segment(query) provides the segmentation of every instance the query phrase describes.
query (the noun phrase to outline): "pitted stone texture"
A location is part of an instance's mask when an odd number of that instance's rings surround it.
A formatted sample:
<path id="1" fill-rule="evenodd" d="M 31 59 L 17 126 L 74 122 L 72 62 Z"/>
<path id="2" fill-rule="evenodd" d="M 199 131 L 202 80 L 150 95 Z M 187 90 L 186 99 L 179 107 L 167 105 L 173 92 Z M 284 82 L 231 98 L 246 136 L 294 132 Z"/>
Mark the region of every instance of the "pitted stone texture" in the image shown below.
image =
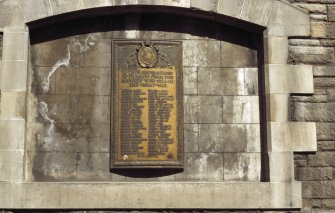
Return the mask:
<path id="1" fill-rule="evenodd" d="M 273 0 L 245 0 L 242 11 L 241 16 L 242 19 L 259 25 L 266 26 L 268 22 L 270 15 L 271 14 L 273 5 L 275 1 Z"/>
<path id="2" fill-rule="evenodd" d="M 328 47 L 317 47 L 301 46 L 299 47 L 289 47 L 289 53 L 290 51 L 289 58 L 289 62 L 294 63 L 305 63 L 309 64 L 313 63 L 322 64 L 326 64 L 333 63 L 334 61 L 334 48 Z"/>
<path id="3" fill-rule="evenodd" d="M 260 152 L 260 146 L 259 125 L 246 125 L 238 124 L 240 125 L 228 124 L 201 124 L 199 131 L 199 152 L 222 152 L 227 153 L 234 152 L 232 153 L 253 152 Z"/>
<path id="4" fill-rule="evenodd" d="M 257 51 L 248 47 L 243 46 L 226 42 L 221 42 L 221 53 L 222 67 L 232 68 L 233 67 L 239 68 L 240 67 L 257 67 Z"/>
<path id="5" fill-rule="evenodd" d="M 260 153 L 225 153 L 224 156 L 224 180 L 229 181 L 259 181 L 260 179 L 260 163 L 261 165 Z"/>
<path id="6" fill-rule="evenodd" d="M 188 180 L 213 180 L 218 181 L 223 179 L 223 156 L 221 153 L 215 154 L 217 153 L 187 153 L 185 157 L 186 159 L 185 173 L 187 181 Z"/>
<path id="7" fill-rule="evenodd" d="M 184 122 L 187 123 L 222 123 L 222 105 L 220 105 L 220 103 L 222 104 L 222 97 L 216 96 L 184 96 Z"/>
<path id="8" fill-rule="evenodd" d="M 183 42 L 183 65 L 186 66 L 212 67 L 220 67 L 221 63 L 220 50 L 220 41 L 206 40 L 187 40 Z"/>
<path id="9" fill-rule="evenodd" d="M 259 100 L 258 96 L 223 96 L 223 123 L 258 123 L 260 122 L 259 113 Z"/>

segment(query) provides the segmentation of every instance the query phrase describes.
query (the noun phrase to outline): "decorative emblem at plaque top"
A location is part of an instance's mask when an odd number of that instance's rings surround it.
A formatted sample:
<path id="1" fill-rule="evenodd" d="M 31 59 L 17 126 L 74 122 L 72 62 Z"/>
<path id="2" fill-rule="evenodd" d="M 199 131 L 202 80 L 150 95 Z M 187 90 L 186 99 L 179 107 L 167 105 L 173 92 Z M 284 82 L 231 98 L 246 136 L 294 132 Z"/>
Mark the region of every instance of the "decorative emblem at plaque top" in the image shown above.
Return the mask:
<path id="1" fill-rule="evenodd" d="M 112 99 L 111 109 L 112 119 L 112 146 L 111 165 L 113 169 L 118 168 L 183 168 L 183 112 L 182 47 L 181 42 L 175 41 L 123 41 L 113 41 L 112 91 Z"/>
<path id="2" fill-rule="evenodd" d="M 146 42 L 142 44 L 138 51 L 138 60 L 139 64 L 143 67 L 152 67 L 156 64 L 157 58 L 157 51 L 154 46 L 153 43 L 149 42 Z"/>

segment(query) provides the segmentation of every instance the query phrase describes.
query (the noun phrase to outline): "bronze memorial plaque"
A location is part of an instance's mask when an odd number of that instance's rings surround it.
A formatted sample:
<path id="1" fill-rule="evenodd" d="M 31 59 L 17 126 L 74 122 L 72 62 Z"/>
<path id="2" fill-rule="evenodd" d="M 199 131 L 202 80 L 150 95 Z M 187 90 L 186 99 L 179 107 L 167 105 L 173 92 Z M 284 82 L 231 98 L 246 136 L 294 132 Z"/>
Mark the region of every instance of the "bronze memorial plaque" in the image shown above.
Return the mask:
<path id="1" fill-rule="evenodd" d="M 112 150 L 111 163 L 112 169 L 123 168 L 183 168 L 183 112 L 182 45 L 180 41 L 113 41 L 112 102 L 111 106 L 112 122 Z"/>

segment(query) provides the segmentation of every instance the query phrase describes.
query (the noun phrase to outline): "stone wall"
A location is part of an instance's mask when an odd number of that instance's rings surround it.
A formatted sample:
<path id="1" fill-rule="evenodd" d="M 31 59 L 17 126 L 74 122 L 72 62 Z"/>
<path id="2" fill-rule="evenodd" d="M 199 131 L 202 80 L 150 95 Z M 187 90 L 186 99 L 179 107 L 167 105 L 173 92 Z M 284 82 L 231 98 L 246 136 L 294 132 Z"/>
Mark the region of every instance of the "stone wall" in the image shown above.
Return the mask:
<path id="1" fill-rule="evenodd" d="M 315 92 L 313 96 L 292 96 L 292 121 L 303 121 L 316 122 L 317 130 L 318 149 L 317 154 L 295 155 L 296 175 L 296 179 L 302 181 L 303 185 L 303 200 L 304 212 L 335 212 L 335 62 L 334 57 L 335 35 L 335 0 L 291 0 L 292 4 L 305 9 L 309 11 L 311 19 L 311 36 L 308 38 L 292 38 L 289 40 L 290 48 L 289 46 L 290 55 L 289 59 L 291 64 L 306 64 L 313 65 Z"/>
<path id="2" fill-rule="evenodd" d="M 32 181 L 190 181 L 198 180 L 215 181 L 261 181 L 261 158 L 259 100 L 257 50 L 261 41 L 254 35 L 222 26 L 224 32 L 217 35 L 213 34 L 208 38 L 200 35 L 211 33 L 211 29 L 197 29 L 195 21 L 179 22 L 183 29 L 188 29 L 190 34 L 185 33 L 141 30 L 148 20 L 144 16 L 133 17 L 123 28 L 135 30 L 99 32 L 99 26 L 108 22 L 105 18 L 95 22 L 96 33 L 82 34 L 44 42 L 37 42 L 32 35 L 31 58 L 31 67 L 29 75 L 29 90 L 27 123 L 27 180 Z M 157 175 L 135 174 L 138 172 L 110 172 L 110 110 L 112 45 L 113 39 L 179 40 L 183 42 L 184 102 L 185 168 L 183 172 L 161 172 Z M 228 38 L 239 36 L 233 41 Z M 122 17 L 117 17 L 121 23 Z M 125 19 L 131 18 L 125 15 Z"/>

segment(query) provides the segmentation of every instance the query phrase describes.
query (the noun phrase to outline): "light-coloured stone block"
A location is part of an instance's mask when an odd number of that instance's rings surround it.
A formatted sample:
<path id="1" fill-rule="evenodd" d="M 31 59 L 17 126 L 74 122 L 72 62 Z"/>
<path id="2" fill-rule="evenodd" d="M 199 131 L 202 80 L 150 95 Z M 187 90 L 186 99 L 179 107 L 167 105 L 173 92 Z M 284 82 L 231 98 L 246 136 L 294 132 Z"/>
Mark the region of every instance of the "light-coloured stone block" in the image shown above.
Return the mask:
<path id="1" fill-rule="evenodd" d="M 65 0 L 67 1 L 61 0 L 54 0 L 50 1 L 51 5 L 51 9 L 54 16 L 55 15 L 65 13 L 73 11 L 77 11 L 78 10 L 83 9 L 83 4 L 82 0 Z"/>
<path id="2" fill-rule="evenodd" d="M 224 182 L 166 182 L 162 183 L 156 182 L 136 182 L 124 183 L 120 182 L 112 183 L 108 182 L 102 183 L 72 183 L 66 182 L 56 183 L 33 183 L 0 183 L 0 196 L 0 207 L 8 209 L 13 209 L 24 208 L 55 209 L 59 208 L 66 209 L 120 209 L 124 208 L 141 209 L 246 209 L 272 209 L 276 210 L 285 209 L 296 209 L 301 208 L 301 190 L 300 183 L 296 182 L 287 183 L 253 182 L 230 183 Z"/>
<path id="3" fill-rule="evenodd" d="M 268 148 L 273 152 L 308 152 L 317 151 L 316 132 L 316 128 L 315 123 L 299 122 L 272 122 L 268 124 L 268 144 Z"/>
<path id="4" fill-rule="evenodd" d="M 215 11 L 217 6 L 217 1 L 215 0 L 205 0 L 207 1 L 201 0 L 191 0 L 191 8 L 194 8 L 206 11 Z"/>
<path id="5" fill-rule="evenodd" d="M 287 64 L 288 58 L 288 38 L 286 37 L 267 37 L 264 39 L 265 45 L 264 43 L 265 49 L 265 63 L 270 64 Z"/>
<path id="6" fill-rule="evenodd" d="M 259 113 L 259 100 L 258 96 L 223 96 L 223 123 L 258 123 L 260 122 Z"/>
<path id="7" fill-rule="evenodd" d="M 242 11 L 241 16 L 242 19 L 247 21 L 253 23 L 263 26 L 266 26 L 270 16 L 274 2 L 274 0 L 245 0 Z"/>
<path id="8" fill-rule="evenodd" d="M 17 119 L 25 118 L 25 92 L 17 92 L 3 91 L 4 90 L 0 91 L 0 119 Z"/>
<path id="9" fill-rule="evenodd" d="M 4 32 L 3 43 L 3 53 L 2 60 L 7 61 L 5 60 L 10 60 L 27 61 L 28 55 L 28 32 L 18 31 L 9 28 L 5 28 Z"/>
<path id="10" fill-rule="evenodd" d="M 184 67 L 183 70 L 183 79 L 184 85 L 183 83 L 184 94 L 198 94 L 198 68 L 196 67 Z"/>
<path id="11" fill-rule="evenodd" d="M 294 180 L 294 169 L 293 156 L 293 152 L 270 152 L 268 153 L 269 157 L 270 175 L 270 181 L 275 182 L 289 182 Z"/>
<path id="12" fill-rule="evenodd" d="M 18 6 L 17 7 L 17 3 L 6 3 L 0 2 L 0 28 L 11 27 L 15 27 L 24 28 L 25 26 L 24 22 L 24 18 Z"/>
<path id="13" fill-rule="evenodd" d="M 0 149 L 0 172 L 1 170 L 0 177 L 0 182 L 3 181 L 15 181 L 19 182 L 23 180 L 24 178 L 24 152 L 22 151 L 16 151 Z"/>
<path id="14" fill-rule="evenodd" d="M 86 8 L 105 7 L 108 6 L 112 6 L 113 4 L 113 0 L 82 0 L 83 2 L 83 7 Z"/>
<path id="15" fill-rule="evenodd" d="M 229 16 L 236 17 L 236 18 L 240 17 L 240 16 L 244 2 L 246 0 L 219 0 L 218 3 L 217 9 L 217 13 Z"/>
<path id="16" fill-rule="evenodd" d="M 231 43 L 232 42 L 221 41 L 221 60 L 222 62 L 221 67 L 230 68 L 234 67 L 235 68 L 241 68 L 243 67 L 254 68 L 258 67 L 257 54 L 257 50 L 242 45 Z"/>
<path id="17" fill-rule="evenodd" d="M 24 149 L 25 139 L 25 120 L 21 119 L 15 120 L 2 120 L 1 118 L 0 123 L 0 149 L 18 150 L 22 150 Z"/>
<path id="18" fill-rule="evenodd" d="M 306 65 L 274 65 L 270 64 L 265 67 L 266 71 L 266 77 L 268 84 L 266 90 L 267 94 L 280 93 L 285 93 L 283 94 L 292 93 L 304 93 L 309 94 L 314 92 L 313 81 L 313 73 L 312 66 Z"/>
<path id="19" fill-rule="evenodd" d="M 289 94 L 271 94 L 266 96 L 267 114 L 267 121 L 276 122 L 287 122 L 291 120 L 291 98 Z"/>
<path id="20" fill-rule="evenodd" d="M 52 15 L 52 12 L 50 2 L 49 0 L 34 0 L 30 1 L 24 0 L 26 1 L 19 1 L 19 5 L 20 9 L 22 12 L 25 19 L 25 22 L 29 22 L 35 20 L 47 17 Z"/>
<path id="21" fill-rule="evenodd" d="M 190 8 L 190 0 L 162 0 L 162 5 L 171 6 L 179 7 Z"/>
<path id="22" fill-rule="evenodd" d="M 294 6 L 284 1 L 274 1 L 274 5 L 271 14 L 270 18 L 267 25 L 268 29 L 266 34 L 270 36 L 310 36 L 310 21 L 309 14 L 304 10 Z"/>
<path id="23" fill-rule="evenodd" d="M 12 90 L 25 91 L 27 88 L 27 62 L 25 61 L 2 61 L 0 64 L 1 68 L 0 69 L 0 89 L 3 90 Z"/>

